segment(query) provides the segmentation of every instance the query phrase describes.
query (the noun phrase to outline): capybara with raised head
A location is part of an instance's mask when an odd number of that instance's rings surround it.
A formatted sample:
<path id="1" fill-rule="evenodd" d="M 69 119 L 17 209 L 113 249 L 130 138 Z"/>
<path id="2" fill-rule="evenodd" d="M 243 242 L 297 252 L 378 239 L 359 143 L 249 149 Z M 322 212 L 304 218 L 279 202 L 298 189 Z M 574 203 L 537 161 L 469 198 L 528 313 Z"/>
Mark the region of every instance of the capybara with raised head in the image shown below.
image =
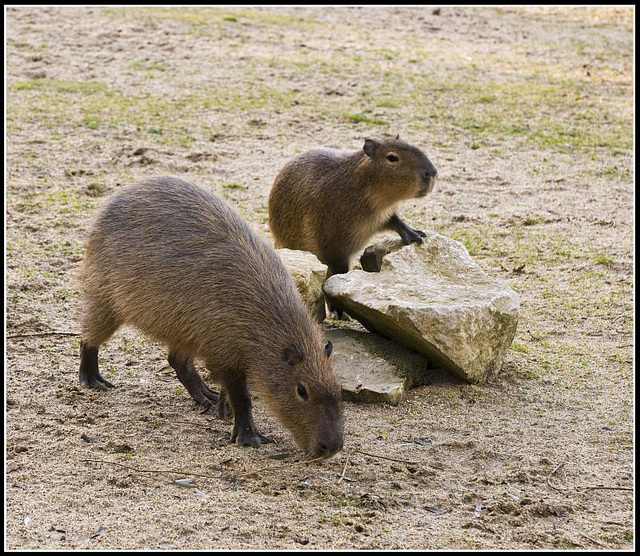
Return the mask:
<path id="1" fill-rule="evenodd" d="M 262 438 L 253 421 L 249 388 L 259 393 L 308 457 L 330 457 L 343 446 L 343 417 L 340 385 L 331 367 L 331 342 L 324 345 L 319 327 L 313 322 L 294 285 L 293 279 L 272 247 L 247 224 L 238 213 L 215 194 L 199 186 L 176 178 L 163 177 L 124 187 L 103 204 L 89 232 L 85 259 L 79 273 L 84 299 L 79 379 L 86 387 L 103 389 L 112 386 L 98 371 L 98 349 L 122 324 L 129 324 L 167 345 L 169 362 L 193 398 L 202 403 L 218 400 L 218 394 L 207 386 L 194 367 L 194 359 L 201 359 L 225 392 L 235 419 L 231 441 L 256 447 Z"/>
<path id="2" fill-rule="evenodd" d="M 325 148 L 316 148 L 300 154 L 287 163 L 277 176 L 269 196 L 269 224 L 277 247 L 311 251 L 328 267 L 327 276 L 348 272 L 350 257 L 363 248 L 372 235 L 384 229 L 395 230 L 406 244 L 413 242 L 422 243 L 425 234 L 419 230 L 411 228 L 398 217 L 394 209 L 400 201 L 424 196 L 433 189 L 437 172 L 435 167 L 421 150 L 401 140 L 397 135 L 394 139 L 366 139 L 362 149 L 355 151 L 342 151 Z"/>

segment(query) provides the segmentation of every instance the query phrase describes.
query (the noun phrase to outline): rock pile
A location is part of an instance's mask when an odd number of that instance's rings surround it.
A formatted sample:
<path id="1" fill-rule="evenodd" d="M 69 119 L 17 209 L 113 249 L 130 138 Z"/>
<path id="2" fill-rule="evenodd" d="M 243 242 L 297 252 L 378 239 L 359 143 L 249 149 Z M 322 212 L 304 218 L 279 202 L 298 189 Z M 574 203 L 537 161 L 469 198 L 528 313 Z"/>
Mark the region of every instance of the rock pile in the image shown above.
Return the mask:
<path id="1" fill-rule="evenodd" d="M 378 332 L 409 348 L 425 355 L 430 362 L 470 382 L 482 383 L 496 375 L 516 331 L 519 306 L 518 295 L 503 281 L 489 277 L 471 258 L 465 247 L 459 242 L 433 232 L 428 232 L 422 245 L 412 244 L 405 247 L 400 240 L 390 240 L 368 248 L 360 261 L 364 270 L 355 270 L 329 278 L 324 285 L 324 292 L 334 305 L 341 308 L 371 331 Z"/>

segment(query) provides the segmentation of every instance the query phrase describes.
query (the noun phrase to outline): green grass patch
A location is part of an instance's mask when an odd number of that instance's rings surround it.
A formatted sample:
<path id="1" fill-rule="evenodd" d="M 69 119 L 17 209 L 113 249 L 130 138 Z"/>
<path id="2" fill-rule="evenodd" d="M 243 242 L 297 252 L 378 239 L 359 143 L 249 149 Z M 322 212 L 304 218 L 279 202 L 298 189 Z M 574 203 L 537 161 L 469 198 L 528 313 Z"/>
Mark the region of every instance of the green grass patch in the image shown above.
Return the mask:
<path id="1" fill-rule="evenodd" d="M 19 91 L 24 91 L 39 90 L 52 91 L 60 93 L 73 93 L 92 94 L 104 91 L 108 88 L 105 82 L 97 81 L 88 81 L 84 82 L 76 81 L 68 81 L 45 78 L 40 79 L 30 79 L 18 82 L 12 85 L 12 88 Z"/>
<path id="2" fill-rule="evenodd" d="M 602 265 L 606 267 L 608 267 L 613 266 L 614 262 L 614 258 L 612 256 L 604 254 L 601 254 L 596 256 L 592 259 L 595 264 Z"/>
<path id="3" fill-rule="evenodd" d="M 54 215 L 74 215 L 81 216 L 82 214 L 95 208 L 96 202 L 94 199 L 75 191 L 60 190 L 60 191 L 50 192 L 37 196 L 41 198 L 35 201 L 48 212 Z"/>
<path id="4" fill-rule="evenodd" d="M 396 108 L 400 106 L 400 103 L 397 101 L 389 99 L 378 102 L 377 105 L 378 107 L 389 108 Z"/>
<path id="5" fill-rule="evenodd" d="M 510 347 L 510 348 L 514 350 L 524 354 L 528 354 L 530 350 L 529 347 L 523 344 L 513 341 Z"/>
<path id="6" fill-rule="evenodd" d="M 119 17 L 154 20 L 172 20 L 190 25 L 194 27 L 208 27 L 242 20 L 254 25 L 273 26 L 299 26 L 304 28 L 308 27 L 314 22 L 309 18 L 283 14 L 276 9 L 252 10 L 254 9 L 230 10 L 223 8 L 199 7 L 115 7 L 113 8 L 104 8 L 103 13 L 115 17 Z"/>
<path id="7" fill-rule="evenodd" d="M 480 254 L 485 251 L 489 250 L 491 241 L 488 236 L 483 230 L 471 228 L 472 229 L 460 229 L 451 231 L 449 235 L 454 239 L 463 243 L 470 255 L 475 256 Z"/>
<path id="8" fill-rule="evenodd" d="M 533 226 L 544 222 L 546 220 L 542 217 L 536 216 L 528 216 L 523 219 L 522 224 L 525 226 Z"/>
<path id="9" fill-rule="evenodd" d="M 239 182 L 228 181 L 224 181 L 219 183 L 222 188 L 229 189 L 239 189 L 246 190 L 247 186 Z"/>
<path id="10" fill-rule="evenodd" d="M 139 60 L 131 63 L 130 67 L 134 69 L 148 71 L 166 71 L 166 64 L 159 62 L 153 62 L 146 60 Z"/>
<path id="11" fill-rule="evenodd" d="M 101 126 L 102 120 L 102 119 L 98 117 L 94 116 L 85 116 L 82 121 L 82 124 L 86 127 L 90 129 L 96 129 Z"/>

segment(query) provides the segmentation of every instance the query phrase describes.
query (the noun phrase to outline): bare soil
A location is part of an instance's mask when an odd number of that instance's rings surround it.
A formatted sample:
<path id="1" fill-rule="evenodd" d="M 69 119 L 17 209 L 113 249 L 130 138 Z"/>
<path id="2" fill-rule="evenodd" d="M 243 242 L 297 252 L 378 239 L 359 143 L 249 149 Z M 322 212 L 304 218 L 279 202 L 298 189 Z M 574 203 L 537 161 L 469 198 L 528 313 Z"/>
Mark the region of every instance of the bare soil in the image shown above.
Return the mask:
<path id="1" fill-rule="evenodd" d="M 633 475 L 633 8 L 392 8 L 31 8 L 6 9 L 6 275 L 6 548 L 66 548 L 478 548 L 530 549 L 550 548 L 629 549 L 634 546 Z M 345 450 L 327 462 L 305 463 L 287 431 L 256 401 L 256 423 L 278 442 L 249 450 L 228 443 L 231 424 L 201 411 L 165 367 L 165 350 L 130 328 L 119 331 L 101 350 L 102 373 L 117 386 L 107 393 L 84 390 L 77 382 L 79 337 L 38 333 L 78 331 L 79 295 L 72 274 L 82 258 L 88 222 L 103 198 L 126 183 L 153 175 L 175 174 L 220 192 L 268 238 L 267 198 L 276 173 L 291 156 L 313 146 L 359 149 L 365 137 L 395 132 L 424 149 L 439 170 L 439 181 L 430 197 L 403 204 L 399 213 L 415 228 L 431 228 L 462 241 L 486 273 L 506 279 L 521 297 L 519 330 L 497 381 L 479 387 L 445 378 L 414 389 L 399 407 L 347 404 Z M 173 479 L 193 477 L 198 489 L 178 486 Z"/>

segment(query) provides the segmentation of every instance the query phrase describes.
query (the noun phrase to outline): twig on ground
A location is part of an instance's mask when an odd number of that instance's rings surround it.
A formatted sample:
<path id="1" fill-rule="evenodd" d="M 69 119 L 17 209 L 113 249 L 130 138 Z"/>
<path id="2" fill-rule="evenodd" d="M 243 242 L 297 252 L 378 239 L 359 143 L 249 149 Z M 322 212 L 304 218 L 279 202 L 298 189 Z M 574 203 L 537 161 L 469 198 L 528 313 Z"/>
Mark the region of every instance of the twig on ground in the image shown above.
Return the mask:
<path id="1" fill-rule="evenodd" d="M 551 483 L 551 477 L 566 463 L 566 459 L 556 466 L 556 467 L 549 475 L 547 479 L 548 485 L 553 489 L 557 491 L 562 492 L 569 490 L 612 490 L 633 491 L 633 487 L 617 486 L 595 485 L 582 486 L 566 487 L 560 487 L 556 486 Z"/>
<path id="2" fill-rule="evenodd" d="M 576 487 L 579 488 L 590 490 L 594 490 L 598 489 L 603 490 L 616 490 L 629 491 L 633 491 L 633 487 L 612 486 L 608 486 L 597 485 L 593 486 L 590 486 Z"/>
<path id="3" fill-rule="evenodd" d="M 49 331 L 51 332 L 30 333 L 26 333 L 7 335 L 6 337 L 7 339 L 29 337 L 37 337 L 57 335 L 68 336 L 80 336 L 80 333 L 73 332 L 57 331 Z"/>
<path id="4" fill-rule="evenodd" d="M 602 547 L 606 547 L 606 545 L 587 535 L 583 533 L 580 534 L 585 538 L 598 546 Z"/>
<path id="5" fill-rule="evenodd" d="M 342 473 L 339 479 L 337 484 L 340 484 L 344 478 L 347 466 L 349 462 L 349 457 L 347 456 L 343 469 Z"/>
<path id="6" fill-rule="evenodd" d="M 135 472 L 157 474 L 162 474 L 166 473 L 182 475 L 189 475 L 199 477 L 203 477 L 215 479 L 220 479 L 220 475 L 216 476 L 199 473 L 194 473 L 189 471 L 179 470 L 155 470 L 135 468 L 118 463 L 106 460 L 86 459 L 82 459 L 79 461 L 87 462 L 100 463 L 104 463 L 121 467 Z"/>
<path id="7" fill-rule="evenodd" d="M 168 369 L 173 370 L 171 366 L 167 363 L 164 363 L 164 364 L 160 366 L 153 371 L 154 374 L 162 374 L 161 371 Z M 170 374 L 168 370 L 166 374 Z"/>
<path id="8" fill-rule="evenodd" d="M 197 423 L 186 421 L 179 421 L 181 420 L 173 421 L 172 419 L 172 423 L 180 424 L 184 424 L 203 428 L 212 428 L 212 425 L 208 424 Z"/>
<path id="9" fill-rule="evenodd" d="M 541 335 L 535 335 L 528 329 L 527 328 L 527 332 L 530 336 L 532 340 L 537 341 L 543 338 L 542 337 Z"/>
<path id="10" fill-rule="evenodd" d="M 423 462 L 411 461 L 397 458 L 393 458 L 376 454 L 369 453 L 355 448 L 355 452 L 372 457 L 377 458 L 408 464 L 415 465 L 421 465 Z"/>
<path id="11" fill-rule="evenodd" d="M 284 467 L 288 467 L 311 463 L 324 459 L 321 457 L 313 459 L 300 461 L 296 462 L 291 462 L 284 465 L 274 465 L 267 467 L 257 469 L 248 473 L 242 473 L 238 475 L 242 477 L 246 477 L 260 473 L 266 471 L 271 471 L 277 469 L 281 469 Z"/>
<path id="12" fill-rule="evenodd" d="M 554 486 L 551 482 L 551 478 L 565 463 L 565 461 L 562 461 L 561 463 L 557 465 L 555 469 L 551 472 L 547 479 L 547 484 L 553 489 L 557 491 L 562 492 L 566 490 L 565 488 L 559 487 Z"/>

